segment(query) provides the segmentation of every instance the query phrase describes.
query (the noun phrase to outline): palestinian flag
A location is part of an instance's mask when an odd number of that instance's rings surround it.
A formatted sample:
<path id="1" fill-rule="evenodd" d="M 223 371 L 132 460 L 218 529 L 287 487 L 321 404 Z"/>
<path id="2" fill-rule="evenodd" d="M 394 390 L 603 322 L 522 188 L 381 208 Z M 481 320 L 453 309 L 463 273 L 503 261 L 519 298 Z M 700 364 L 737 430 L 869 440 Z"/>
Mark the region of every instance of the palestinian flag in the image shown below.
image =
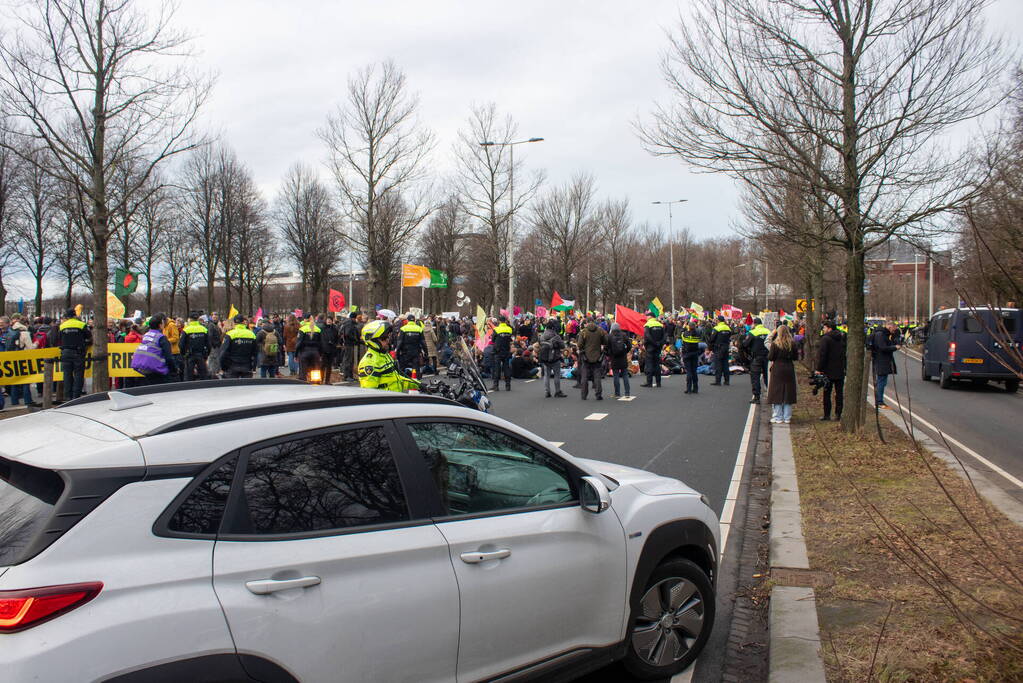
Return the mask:
<path id="1" fill-rule="evenodd" d="M 133 273 L 125 269 L 120 268 L 116 268 L 115 273 L 115 283 L 114 296 L 120 298 L 135 292 L 138 285 L 138 273 Z"/>
<path id="2" fill-rule="evenodd" d="M 551 301 L 551 309 L 559 311 L 567 311 L 572 310 L 575 306 L 575 300 L 566 300 L 561 297 L 555 289 Z"/>

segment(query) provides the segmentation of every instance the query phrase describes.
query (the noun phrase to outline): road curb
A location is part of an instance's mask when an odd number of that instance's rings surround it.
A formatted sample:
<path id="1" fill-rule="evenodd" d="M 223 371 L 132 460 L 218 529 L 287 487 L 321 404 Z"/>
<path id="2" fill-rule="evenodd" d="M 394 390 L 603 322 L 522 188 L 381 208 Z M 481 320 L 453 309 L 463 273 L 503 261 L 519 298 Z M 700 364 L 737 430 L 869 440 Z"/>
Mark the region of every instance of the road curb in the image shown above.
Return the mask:
<path id="1" fill-rule="evenodd" d="M 770 683 L 827 683 L 820 653 L 821 647 L 814 589 L 808 587 L 775 585 L 771 590 L 769 624 L 769 670 L 768 679 Z M 810 570 L 802 527 L 797 476 L 789 426 L 785 424 L 772 424 L 772 489 L 770 509 L 770 564 L 773 577 L 776 569 Z"/>

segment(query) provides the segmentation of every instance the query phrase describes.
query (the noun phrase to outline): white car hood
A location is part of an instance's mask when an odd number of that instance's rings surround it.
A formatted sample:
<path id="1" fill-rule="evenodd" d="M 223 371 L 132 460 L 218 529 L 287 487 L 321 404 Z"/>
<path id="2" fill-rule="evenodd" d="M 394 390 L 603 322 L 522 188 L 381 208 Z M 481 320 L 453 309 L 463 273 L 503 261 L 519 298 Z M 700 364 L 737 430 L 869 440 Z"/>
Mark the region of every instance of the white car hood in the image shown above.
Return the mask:
<path id="1" fill-rule="evenodd" d="M 647 495 L 675 495 L 680 494 L 699 495 L 699 493 L 679 480 L 662 476 L 648 471 L 613 463 L 581 458 L 575 458 L 585 466 L 613 479 L 623 486 L 631 486 Z"/>

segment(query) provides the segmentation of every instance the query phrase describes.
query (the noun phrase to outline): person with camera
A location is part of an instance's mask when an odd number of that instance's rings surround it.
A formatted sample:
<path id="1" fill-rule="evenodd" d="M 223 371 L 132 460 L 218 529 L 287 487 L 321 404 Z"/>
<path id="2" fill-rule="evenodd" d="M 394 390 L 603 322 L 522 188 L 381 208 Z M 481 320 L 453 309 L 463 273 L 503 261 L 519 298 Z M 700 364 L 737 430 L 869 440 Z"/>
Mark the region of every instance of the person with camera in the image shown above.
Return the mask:
<path id="1" fill-rule="evenodd" d="M 834 409 L 836 422 L 841 419 L 843 408 L 846 359 L 846 348 L 845 337 L 837 328 L 833 320 L 825 319 L 823 323 L 823 334 L 820 341 L 815 374 L 811 379 L 814 394 L 823 388 L 823 415 L 819 420 L 826 421 L 831 420 L 832 408 L 831 392 L 834 391 Z"/>
<path id="2" fill-rule="evenodd" d="M 872 356 L 875 381 L 875 404 L 877 408 L 887 410 L 891 408 L 884 402 L 884 394 L 889 375 L 897 373 L 895 354 L 901 346 L 901 340 L 897 334 L 897 325 L 892 321 L 888 321 L 883 327 L 879 327 L 870 337 L 868 345 Z"/>

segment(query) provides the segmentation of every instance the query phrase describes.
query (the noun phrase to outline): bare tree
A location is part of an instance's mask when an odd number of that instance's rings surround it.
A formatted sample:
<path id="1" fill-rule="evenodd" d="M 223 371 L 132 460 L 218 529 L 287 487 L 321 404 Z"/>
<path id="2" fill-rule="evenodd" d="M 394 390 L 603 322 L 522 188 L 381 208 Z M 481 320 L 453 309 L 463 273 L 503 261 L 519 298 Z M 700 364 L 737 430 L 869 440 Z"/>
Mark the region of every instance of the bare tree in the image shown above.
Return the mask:
<path id="1" fill-rule="evenodd" d="M 172 5 L 163 3 L 154 17 L 130 0 L 46 0 L 28 5 L 20 19 L 20 32 L 0 45 L 0 86 L 5 92 L 8 111 L 25 130 L 14 137 L 29 138 L 35 146 L 44 146 L 55 159 L 58 175 L 76 184 L 88 201 L 88 219 L 93 260 L 93 307 L 100 322 L 107 318 L 106 291 L 109 279 L 107 259 L 111 233 L 110 218 L 141 187 L 161 162 L 195 145 L 188 132 L 208 92 L 211 81 L 190 74 L 181 61 L 189 41 L 171 29 Z M 137 161 L 140 168 L 133 186 L 114 200 L 109 189 L 112 173 L 129 159 Z M 94 366 L 93 387 L 104 391 L 109 385 L 106 362 Z M 98 334 L 94 340 L 94 357 L 105 358 L 107 337 Z"/>
<path id="2" fill-rule="evenodd" d="M 605 304 L 626 303 L 628 290 L 637 286 L 645 260 L 640 252 L 638 237 L 641 231 L 634 229 L 627 198 L 619 200 L 607 200 L 596 209 L 595 222 L 600 243 L 598 263 L 597 281 L 602 292 Z"/>
<path id="3" fill-rule="evenodd" d="M 591 174 L 577 174 L 569 183 L 549 190 L 542 194 L 533 206 L 532 224 L 542 247 L 548 254 L 553 266 L 554 281 L 551 285 L 573 293 L 580 280 L 578 267 L 594 247 L 597 239 L 597 224 L 595 220 L 596 202 L 595 180 Z"/>
<path id="4" fill-rule="evenodd" d="M 0 120 L 0 244 L 7 245 L 13 244 L 15 224 L 15 191 L 19 181 L 20 167 L 20 159 L 11 149 L 11 135 L 4 120 Z M 8 292 L 3 278 L 15 267 L 15 255 L 10 248 L 0 249 L 0 313 L 2 315 Z"/>
<path id="5" fill-rule="evenodd" d="M 184 168 L 181 182 L 183 189 L 179 200 L 181 205 L 180 212 L 183 219 L 185 237 L 192 243 L 196 265 L 206 286 L 206 313 L 213 313 L 216 280 L 222 262 L 224 241 L 219 220 L 218 199 L 218 160 L 223 157 L 222 151 L 209 147 L 202 147 L 189 156 Z"/>
<path id="6" fill-rule="evenodd" d="M 22 156 L 31 162 L 26 164 L 22 174 L 22 181 L 16 191 L 17 203 L 17 217 L 15 223 L 14 239 L 13 248 L 18 258 L 35 282 L 34 307 L 35 316 L 42 314 L 43 282 L 53 263 L 53 249 L 55 245 L 57 217 L 56 181 L 44 168 L 47 163 L 45 150 L 37 150 L 33 152 L 22 152 Z"/>
<path id="7" fill-rule="evenodd" d="M 339 190 L 343 211 L 349 222 L 348 241 L 364 255 L 371 298 L 376 302 L 388 306 L 390 293 L 388 285 L 396 275 L 392 255 L 411 244 L 416 229 L 432 209 L 423 186 L 425 161 L 433 146 L 433 135 L 417 122 L 418 97 L 408 92 L 405 75 L 392 61 L 360 69 L 348 82 L 346 102 L 328 117 L 326 126 L 318 133 L 329 149 L 329 163 Z M 386 222 L 381 210 L 384 206 L 388 208 Z"/>
<path id="8" fill-rule="evenodd" d="M 199 279 L 202 269 L 200 250 L 187 229 L 177 228 L 169 231 L 163 245 L 162 255 L 165 267 L 161 275 L 162 282 L 167 288 L 169 296 L 168 314 L 174 315 L 176 295 L 180 292 L 183 296 L 186 312 L 190 309 L 190 290 Z"/>
<path id="9" fill-rule="evenodd" d="M 544 179 L 541 171 L 525 177 L 522 158 L 512 164 L 512 148 L 507 144 L 516 140 L 519 131 L 511 116 L 500 118 L 495 103 L 473 107 L 465 127 L 459 133 L 454 149 L 457 166 L 455 181 L 456 190 L 464 209 L 477 223 L 484 239 L 475 246 L 488 269 L 483 272 L 488 295 L 482 302 L 489 310 L 501 300 L 501 289 L 508 280 L 513 246 L 517 241 L 513 217 L 531 201 Z M 513 189 L 513 179 L 518 176 L 519 186 Z M 484 141 L 498 144 L 482 145 Z"/>
<path id="10" fill-rule="evenodd" d="M 63 308 L 71 308 L 74 286 L 89 282 L 89 266 L 90 256 L 89 247 L 86 237 L 88 230 L 80 199 L 77 195 L 73 186 L 66 182 L 60 182 L 56 205 L 58 213 L 53 250 L 53 274 L 59 277 L 64 286 Z"/>
<path id="11" fill-rule="evenodd" d="M 904 236 L 926 233 L 930 218 L 959 207 L 973 196 L 967 156 L 951 152 L 938 136 L 956 124 L 976 118 L 995 107 L 1006 91 L 992 87 L 1003 80 L 1011 61 L 998 41 L 985 37 L 982 15 L 984 0 L 695 0 L 696 11 L 679 25 L 663 63 L 664 76 L 677 95 L 671 104 L 657 108 L 649 125 L 639 127 L 643 141 L 654 154 L 676 155 L 698 168 L 726 172 L 742 179 L 773 168 L 797 177 L 828 210 L 837 229 L 828 240 L 846 253 L 846 289 L 849 320 L 849 380 L 845 387 L 853 402 L 865 399 L 863 320 L 864 253 L 898 233 Z M 859 430 L 865 421 L 862 411 L 845 411 L 842 420 L 847 431 Z M 820 159 L 812 152 L 817 144 L 826 151 Z"/>
<path id="12" fill-rule="evenodd" d="M 325 294 L 330 275 L 340 259 L 342 243 L 339 217 L 331 201 L 330 193 L 325 185 L 317 179 L 311 169 L 298 163 L 288 171 L 277 199 L 277 219 L 282 235 L 284 253 L 301 269 L 303 310 L 311 311 L 325 300 L 320 295 Z"/>
<path id="13" fill-rule="evenodd" d="M 146 279 L 145 309 L 148 314 L 153 314 L 153 296 L 154 272 L 160 264 L 173 215 L 168 189 L 161 185 L 159 177 L 155 177 L 150 181 L 155 189 L 144 194 L 144 198 L 137 210 L 137 221 L 139 228 L 137 244 L 137 260 Z"/>
<path id="14" fill-rule="evenodd" d="M 429 266 L 447 273 L 450 286 L 444 289 L 431 289 L 428 293 L 428 304 L 432 310 L 450 311 L 454 302 L 453 289 L 455 277 L 461 274 L 466 257 L 467 243 L 465 237 L 470 231 L 470 221 L 457 196 L 451 195 L 439 207 L 430 218 L 420 237 L 418 252 Z"/>

